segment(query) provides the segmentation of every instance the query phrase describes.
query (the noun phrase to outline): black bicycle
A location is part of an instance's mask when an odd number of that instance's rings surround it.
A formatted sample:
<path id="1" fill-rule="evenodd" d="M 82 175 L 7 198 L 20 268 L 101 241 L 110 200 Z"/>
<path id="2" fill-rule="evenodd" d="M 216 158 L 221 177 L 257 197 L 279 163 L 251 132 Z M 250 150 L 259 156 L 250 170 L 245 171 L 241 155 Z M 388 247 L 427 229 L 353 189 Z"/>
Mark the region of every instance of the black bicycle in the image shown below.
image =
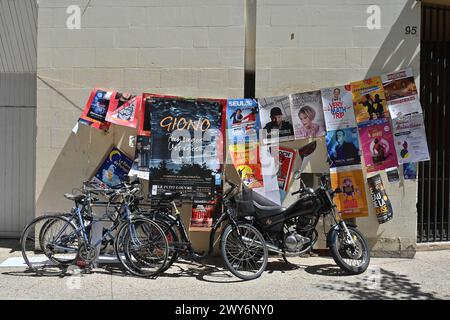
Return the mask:
<path id="1" fill-rule="evenodd" d="M 181 193 L 173 193 L 167 192 L 162 194 L 162 200 L 171 203 L 165 210 L 151 210 L 143 215 L 158 223 L 158 224 L 164 232 L 169 244 L 169 253 L 166 265 L 162 270 L 167 270 L 181 255 L 184 258 L 195 260 L 203 259 L 212 254 L 215 242 L 214 240 L 217 231 L 224 222 L 225 225 L 220 239 L 222 256 L 227 267 L 234 275 L 244 280 L 250 280 L 259 277 L 266 268 L 268 259 L 268 252 L 267 248 L 264 244 L 264 239 L 261 233 L 253 226 L 244 222 L 237 220 L 235 206 L 233 198 L 239 191 L 239 186 L 227 180 L 227 182 L 232 187 L 224 193 L 223 201 L 224 209 L 221 215 L 215 222 L 212 227 L 209 238 L 209 251 L 201 253 L 196 252 L 192 246 L 187 230 L 182 220 L 179 209 L 176 205 L 175 200 L 181 197 Z"/>

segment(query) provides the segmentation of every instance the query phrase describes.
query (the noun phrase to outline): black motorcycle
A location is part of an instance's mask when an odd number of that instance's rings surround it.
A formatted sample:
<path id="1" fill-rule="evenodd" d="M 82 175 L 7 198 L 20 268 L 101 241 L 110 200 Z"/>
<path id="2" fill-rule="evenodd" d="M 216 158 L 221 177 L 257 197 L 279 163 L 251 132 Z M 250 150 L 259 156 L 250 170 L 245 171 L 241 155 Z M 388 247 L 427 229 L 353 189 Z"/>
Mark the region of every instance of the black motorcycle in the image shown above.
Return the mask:
<path id="1" fill-rule="evenodd" d="M 221 238 L 221 251 L 228 268 L 235 275 L 244 279 L 252 279 L 260 276 L 267 266 L 268 252 L 282 255 L 287 263 L 286 257 L 299 255 L 311 251 L 318 238 L 317 225 L 322 216 L 330 219 L 331 227 L 327 234 L 326 243 L 336 264 L 348 274 L 360 274 L 366 270 L 370 261 L 370 252 L 366 238 L 354 225 L 346 224 L 341 218 L 333 201 L 333 197 L 342 190 L 331 190 L 328 175 L 322 175 L 321 180 L 321 185 L 315 190 L 306 187 L 301 178 L 301 170 L 307 162 L 306 158 L 314 152 L 316 148 L 315 140 L 298 150 L 302 163 L 300 171 L 295 173 L 294 178 L 300 181 L 300 189 L 291 195 L 298 195 L 298 200 L 287 208 L 279 206 L 250 189 L 228 182 L 231 186 L 231 190 L 228 194 L 233 196 L 225 198 L 225 210 L 231 211 L 231 215 L 236 217 L 238 228 L 226 227 Z M 264 246 L 267 250 L 255 250 Z M 258 240 L 262 234 L 264 241 Z M 248 275 L 248 269 L 252 269 L 252 273 Z"/>

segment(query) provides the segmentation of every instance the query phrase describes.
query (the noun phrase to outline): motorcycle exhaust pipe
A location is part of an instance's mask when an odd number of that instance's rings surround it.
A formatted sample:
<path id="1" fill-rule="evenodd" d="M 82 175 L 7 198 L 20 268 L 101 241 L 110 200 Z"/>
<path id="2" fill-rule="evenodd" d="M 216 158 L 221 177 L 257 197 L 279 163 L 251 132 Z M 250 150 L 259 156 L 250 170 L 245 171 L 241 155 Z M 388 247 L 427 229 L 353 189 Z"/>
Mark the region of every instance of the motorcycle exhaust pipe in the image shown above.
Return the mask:
<path id="1" fill-rule="evenodd" d="M 265 246 L 266 246 L 269 251 L 281 254 L 283 253 L 282 250 L 275 246 L 271 244 L 265 243 L 264 244 L 259 241 L 254 240 L 244 236 L 242 236 L 242 240 L 247 244 L 251 244 L 253 245 L 255 244 L 262 247 Z"/>

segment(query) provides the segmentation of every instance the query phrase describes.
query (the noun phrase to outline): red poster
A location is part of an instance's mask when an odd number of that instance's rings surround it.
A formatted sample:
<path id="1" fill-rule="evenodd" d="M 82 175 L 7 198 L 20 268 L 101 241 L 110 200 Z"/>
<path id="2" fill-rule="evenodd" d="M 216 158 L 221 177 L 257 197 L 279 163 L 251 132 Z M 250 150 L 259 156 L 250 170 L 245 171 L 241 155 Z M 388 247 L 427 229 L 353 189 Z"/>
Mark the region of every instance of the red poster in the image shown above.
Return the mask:
<path id="1" fill-rule="evenodd" d="M 290 180 L 296 156 L 295 150 L 283 147 L 279 147 L 279 170 L 277 176 L 278 180 L 279 188 L 287 192 L 289 188 Z"/>
<path id="2" fill-rule="evenodd" d="M 139 97 L 126 93 L 121 93 L 117 92 L 111 100 L 106 117 L 106 121 L 115 124 L 133 128 L 136 128 L 138 120 L 140 103 L 138 103 Z"/>
<path id="3" fill-rule="evenodd" d="M 110 106 L 111 98 L 115 96 L 115 92 L 111 90 L 102 89 L 98 88 L 94 88 L 91 93 L 89 99 L 81 116 L 80 121 L 85 124 L 92 126 L 98 129 L 108 130 L 110 124 L 106 119 L 107 112 Z"/>

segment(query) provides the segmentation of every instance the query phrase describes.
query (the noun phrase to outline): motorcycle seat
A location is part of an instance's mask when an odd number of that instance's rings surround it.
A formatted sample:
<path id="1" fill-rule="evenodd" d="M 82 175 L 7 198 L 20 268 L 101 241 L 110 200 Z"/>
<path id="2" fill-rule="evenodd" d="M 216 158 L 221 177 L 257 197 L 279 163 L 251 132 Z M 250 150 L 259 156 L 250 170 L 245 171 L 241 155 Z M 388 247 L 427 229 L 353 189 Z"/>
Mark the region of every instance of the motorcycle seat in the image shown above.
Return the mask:
<path id="1" fill-rule="evenodd" d="M 278 214 L 283 213 L 286 209 L 280 206 L 266 198 L 254 192 L 253 195 L 253 203 L 257 210 L 266 215 L 267 214 L 274 215 Z"/>

